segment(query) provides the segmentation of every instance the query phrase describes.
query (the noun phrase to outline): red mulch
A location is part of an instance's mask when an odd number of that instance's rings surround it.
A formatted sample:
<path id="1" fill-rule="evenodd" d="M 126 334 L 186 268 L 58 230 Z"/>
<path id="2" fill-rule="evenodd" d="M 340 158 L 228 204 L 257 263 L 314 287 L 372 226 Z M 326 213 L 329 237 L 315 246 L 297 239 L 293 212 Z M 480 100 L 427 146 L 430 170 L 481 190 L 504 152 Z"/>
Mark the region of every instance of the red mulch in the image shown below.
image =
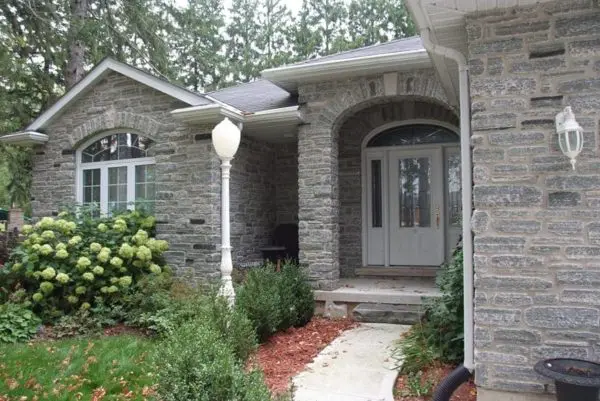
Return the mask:
<path id="1" fill-rule="evenodd" d="M 264 372 L 266 384 L 274 394 L 281 394 L 288 390 L 291 378 L 302 371 L 318 354 L 324 348 L 344 331 L 356 326 L 357 324 L 348 319 L 338 320 L 332 320 L 316 317 L 305 326 L 298 328 L 291 328 L 284 332 L 277 333 L 265 343 L 260 345 L 252 361 L 257 363 Z"/>
<path id="2" fill-rule="evenodd" d="M 396 382 L 395 389 L 395 401 L 428 401 L 432 398 L 436 386 L 451 372 L 456 368 L 450 365 L 443 365 L 437 364 L 423 370 L 422 383 L 426 383 L 428 380 L 434 383 L 434 389 L 429 396 L 422 397 L 406 396 L 400 396 L 408 390 L 406 383 L 406 376 L 404 375 L 399 376 Z M 472 379 L 459 387 L 453 394 L 450 401 L 476 401 L 477 393 L 473 380 Z"/>

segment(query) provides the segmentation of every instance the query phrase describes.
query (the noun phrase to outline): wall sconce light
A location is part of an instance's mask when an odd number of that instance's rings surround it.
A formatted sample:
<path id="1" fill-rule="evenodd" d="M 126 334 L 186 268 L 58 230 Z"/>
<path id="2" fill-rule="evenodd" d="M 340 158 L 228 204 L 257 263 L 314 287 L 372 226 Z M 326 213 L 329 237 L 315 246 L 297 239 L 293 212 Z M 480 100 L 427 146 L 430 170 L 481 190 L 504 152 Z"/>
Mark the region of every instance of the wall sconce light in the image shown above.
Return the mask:
<path id="1" fill-rule="evenodd" d="M 557 114 L 555 119 L 558 138 L 560 148 L 564 155 L 568 157 L 574 170 L 575 170 L 576 158 L 582 150 L 583 146 L 583 129 L 577 122 L 570 106 L 567 107 L 561 112 Z"/>

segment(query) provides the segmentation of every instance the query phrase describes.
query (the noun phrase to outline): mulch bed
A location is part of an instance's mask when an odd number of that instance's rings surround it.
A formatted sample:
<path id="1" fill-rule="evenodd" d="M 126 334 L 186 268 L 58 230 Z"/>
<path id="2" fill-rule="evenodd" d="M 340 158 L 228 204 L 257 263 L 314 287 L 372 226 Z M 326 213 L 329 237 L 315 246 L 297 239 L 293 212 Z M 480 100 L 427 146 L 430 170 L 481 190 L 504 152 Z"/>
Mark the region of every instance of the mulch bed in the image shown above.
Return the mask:
<path id="1" fill-rule="evenodd" d="M 451 372 L 455 369 L 455 366 L 447 365 L 437 364 L 423 370 L 422 383 L 430 381 L 436 386 Z M 405 375 L 400 375 L 397 380 L 395 387 L 395 401 L 431 401 L 435 388 L 429 396 L 422 397 L 406 396 L 400 396 L 408 391 L 407 384 L 406 385 L 407 379 Z M 475 385 L 472 379 L 471 379 L 459 387 L 453 394 L 450 401 L 476 401 L 477 393 Z"/>
<path id="2" fill-rule="evenodd" d="M 357 324 L 349 319 L 333 320 L 315 317 L 305 327 L 293 328 L 276 334 L 265 343 L 260 345 L 251 362 L 258 363 L 264 373 L 266 383 L 272 393 L 277 394 L 285 393 L 289 389 L 291 378 L 302 371 L 319 353 L 323 349 L 344 331 L 357 326 Z"/>

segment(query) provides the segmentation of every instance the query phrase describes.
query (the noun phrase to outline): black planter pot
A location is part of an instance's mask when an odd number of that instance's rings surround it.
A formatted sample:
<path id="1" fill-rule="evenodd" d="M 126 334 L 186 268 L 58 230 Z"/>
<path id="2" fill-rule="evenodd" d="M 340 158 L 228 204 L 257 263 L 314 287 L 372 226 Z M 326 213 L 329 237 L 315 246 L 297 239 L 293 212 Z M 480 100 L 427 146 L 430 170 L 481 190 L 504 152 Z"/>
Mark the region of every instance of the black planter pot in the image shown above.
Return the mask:
<path id="1" fill-rule="evenodd" d="M 582 360 L 574 359 L 550 359 L 537 362 L 533 369 L 541 375 L 555 380 L 557 401 L 598 401 L 598 397 L 600 388 L 600 364 Z"/>

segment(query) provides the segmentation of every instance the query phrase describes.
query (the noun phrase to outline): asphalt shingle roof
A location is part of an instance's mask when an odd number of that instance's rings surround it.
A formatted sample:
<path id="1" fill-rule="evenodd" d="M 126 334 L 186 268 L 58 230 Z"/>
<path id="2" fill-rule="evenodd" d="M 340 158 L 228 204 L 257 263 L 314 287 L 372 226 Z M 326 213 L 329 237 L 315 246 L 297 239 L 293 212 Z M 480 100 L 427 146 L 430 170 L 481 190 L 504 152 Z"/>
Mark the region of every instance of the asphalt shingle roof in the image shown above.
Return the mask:
<path id="1" fill-rule="evenodd" d="M 254 112 L 297 105 L 297 97 L 269 81 L 265 79 L 259 79 L 255 81 L 234 86 L 208 93 L 212 97 L 245 112 Z M 420 37 L 416 36 L 408 38 L 394 40 L 384 43 L 356 49 L 318 58 L 302 61 L 292 65 L 317 65 L 323 62 L 338 60 L 349 60 L 362 57 L 420 50 L 424 49 Z"/>
<path id="2" fill-rule="evenodd" d="M 348 60 L 356 58 L 394 53 L 422 50 L 424 49 L 420 36 L 417 36 L 394 40 L 383 43 L 360 48 L 312 59 L 299 62 L 294 65 L 311 64 L 317 64 L 328 61 L 341 60 Z"/>
<path id="3" fill-rule="evenodd" d="M 216 91 L 208 93 L 208 95 L 220 101 L 230 105 L 244 112 L 254 112 L 279 108 L 297 105 L 297 97 L 292 95 L 286 91 L 267 80 L 263 79 L 259 79 L 252 82 L 246 83 Z"/>

